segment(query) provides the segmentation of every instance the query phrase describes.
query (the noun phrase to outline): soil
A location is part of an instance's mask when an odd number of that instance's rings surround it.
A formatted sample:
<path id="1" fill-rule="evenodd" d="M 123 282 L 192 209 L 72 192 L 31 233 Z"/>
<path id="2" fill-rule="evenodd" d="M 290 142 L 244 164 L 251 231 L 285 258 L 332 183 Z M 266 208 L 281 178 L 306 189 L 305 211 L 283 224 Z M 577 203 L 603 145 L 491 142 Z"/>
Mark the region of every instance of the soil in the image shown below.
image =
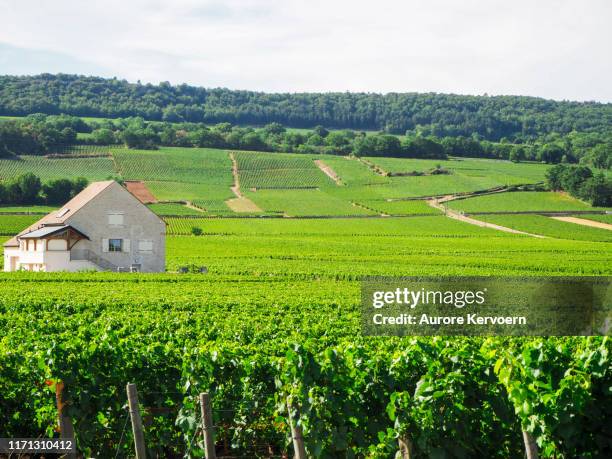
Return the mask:
<path id="1" fill-rule="evenodd" d="M 586 226 L 603 229 L 612 230 L 612 225 L 606 223 L 575 217 L 554 216 L 550 218 L 552 218 L 557 220 Z"/>
<path id="2" fill-rule="evenodd" d="M 138 199 L 145 204 L 157 203 L 158 201 L 155 197 L 142 181 L 125 181 L 125 185 L 128 191 L 134 195 Z"/>
<path id="3" fill-rule="evenodd" d="M 318 168 L 334 181 L 338 186 L 342 185 L 341 179 L 340 178 L 331 167 L 326 164 L 321 160 L 316 160 L 314 161 Z"/>

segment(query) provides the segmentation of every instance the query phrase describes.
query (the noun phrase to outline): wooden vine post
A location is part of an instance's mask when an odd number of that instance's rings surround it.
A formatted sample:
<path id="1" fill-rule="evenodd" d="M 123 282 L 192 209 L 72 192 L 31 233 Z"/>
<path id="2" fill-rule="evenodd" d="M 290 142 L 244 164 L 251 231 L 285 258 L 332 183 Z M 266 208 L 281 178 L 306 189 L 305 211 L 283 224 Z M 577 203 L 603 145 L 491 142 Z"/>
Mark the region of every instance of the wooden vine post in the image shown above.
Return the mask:
<path id="1" fill-rule="evenodd" d="M 404 437 L 399 437 L 398 439 L 399 453 L 399 458 L 402 459 L 411 459 L 412 457 L 412 444 L 410 440 L 408 438 Z"/>
<path id="2" fill-rule="evenodd" d="M 298 424 L 299 416 L 299 412 L 294 407 L 291 400 L 291 397 L 287 397 L 287 403 L 288 415 L 290 424 L 291 434 L 293 442 L 294 449 L 295 459 L 307 459 L 302 429 Z M 294 411 L 294 408 L 297 412 L 295 419 L 292 415 L 292 411 Z"/>
<path id="3" fill-rule="evenodd" d="M 200 399 L 202 426 L 205 450 L 205 459 L 216 459 L 215 441 L 214 434 L 214 427 L 211 402 L 209 393 L 201 393 L 199 397 Z"/>
<path id="4" fill-rule="evenodd" d="M 136 459 L 146 459 L 146 448 L 144 438 L 144 434 L 141 415 L 140 412 L 137 392 L 136 385 L 132 383 L 127 383 L 127 393 L 130 417 L 132 426 L 135 449 Z"/>
<path id="5" fill-rule="evenodd" d="M 64 408 L 66 403 L 63 397 L 63 393 L 65 386 L 63 381 L 58 381 L 56 384 L 56 401 L 60 434 L 60 438 L 67 438 L 74 439 L 74 429 L 70 417 L 65 413 Z M 69 453 L 65 456 L 70 459 L 74 459 L 77 455 L 74 453 Z"/>
<path id="6" fill-rule="evenodd" d="M 525 446 L 526 456 L 527 459 L 538 459 L 539 455 L 536 442 L 533 436 L 527 431 L 522 431 Z"/>

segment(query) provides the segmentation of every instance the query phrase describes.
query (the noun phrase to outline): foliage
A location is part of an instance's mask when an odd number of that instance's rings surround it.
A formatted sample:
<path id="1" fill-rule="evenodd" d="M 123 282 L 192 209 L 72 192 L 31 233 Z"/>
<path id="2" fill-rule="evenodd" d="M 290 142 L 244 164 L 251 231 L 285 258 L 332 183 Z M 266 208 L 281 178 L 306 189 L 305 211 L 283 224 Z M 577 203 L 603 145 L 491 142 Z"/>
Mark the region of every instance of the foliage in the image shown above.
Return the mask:
<path id="1" fill-rule="evenodd" d="M 546 175 L 548 184 L 552 190 L 564 190 L 570 193 L 571 195 L 589 202 L 594 206 L 600 206 L 605 207 L 612 206 L 612 178 L 602 172 L 594 175 L 590 168 L 585 166 L 573 166 L 560 164 L 548 170 Z"/>
<path id="2" fill-rule="evenodd" d="M 0 204 L 6 205 L 33 204 L 40 202 L 44 202 L 51 205 L 56 204 L 63 204 L 77 194 L 88 185 L 87 179 L 81 177 L 74 180 L 64 179 L 57 179 L 41 185 L 41 181 L 39 177 L 32 173 L 28 172 L 4 183 L 0 181 Z"/>
<path id="3" fill-rule="evenodd" d="M 271 94 L 223 89 L 207 89 L 185 85 L 173 86 L 165 82 L 158 85 L 132 84 L 122 80 L 66 75 L 43 74 L 36 76 L 0 76 L 0 113 L 8 115 L 22 115 L 38 112 L 104 117 L 140 116 L 147 119 L 171 122 L 200 122 L 211 123 L 228 122 L 245 125 L 262 125 L 272 121 L 295 127 L 311 127 L 317 125 L 329 127 L 388 131 L 402 134 L 408 130 L 426 135 L 470 137 L 474 135 L 491 140 L 507 138 L 531 138 L 552 133 L 569 133 L 573 131 L 608 133 L 612 115 L 609 104 L 569 102 L 560 102 L 529 97 L 507 96 L 467 96 L 442 94 L 390 93 L 385 95 L 370 93 L 288 94 Z"/>

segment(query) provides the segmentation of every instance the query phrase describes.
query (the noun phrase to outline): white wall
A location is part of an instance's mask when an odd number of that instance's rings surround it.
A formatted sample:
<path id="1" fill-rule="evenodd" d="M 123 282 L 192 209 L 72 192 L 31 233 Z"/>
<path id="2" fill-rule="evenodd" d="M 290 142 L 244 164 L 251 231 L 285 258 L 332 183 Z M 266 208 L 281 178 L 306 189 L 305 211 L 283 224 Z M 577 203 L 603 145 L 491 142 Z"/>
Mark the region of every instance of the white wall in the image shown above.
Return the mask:
<path id="1" fill-rule="evenodd" d="M 142 264 L 142 272 L 165 272 L 165 223 L 119 184 L 115 183 L 110 185 L 65 222 L 87 235 L 91 240 L 81 240 L 74 246 L 74 250 L 83 249 L 88 249 L 117 266 L 128 268 L 133 264 Z M 130 240 L 129 251 L 119 252 L 103 252 L 103 239 L 125 239 Z M 141 239 L 153 241 L 153 250 L 149 252 L 139 252 L 139 243 Z M 110 225 L 108 214 L 123 214 L 123 225 Z"/>
<path id="2" fill-rule="evenodd" d="M 50 239 L 47 243 L 47 250 L 50 251 L 66 251 L 67 249 L 67 241 L 62 239 Z"/>
<path id="3" fill-rule="evenodd" d="M 19 250 L 17 247 L 13 248 L 7 247 L 8 248 L 4 248 L 4 264 L 3 269 L 6 273 L 7 272 L 11 271 L 10 257 L 17 256 L 18 256 L 19 252 Z"/>

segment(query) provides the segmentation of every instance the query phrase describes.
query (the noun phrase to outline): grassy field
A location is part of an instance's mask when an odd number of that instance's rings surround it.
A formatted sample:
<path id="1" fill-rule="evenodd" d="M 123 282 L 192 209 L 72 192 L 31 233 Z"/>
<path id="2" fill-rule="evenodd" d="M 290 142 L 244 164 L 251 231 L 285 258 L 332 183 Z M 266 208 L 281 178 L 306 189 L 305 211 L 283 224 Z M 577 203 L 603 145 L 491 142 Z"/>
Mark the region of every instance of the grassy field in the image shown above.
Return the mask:
<path id="1" fill-rule="evenodd" d="M 451 201 L 447 204 L 450 208 L 467 212 L 511 211 L 511 212 L 530 211 L 571 211 L 606 210 L 602 208 L 593 207 L 566 194 L 551 192 L 506 192 L 480 196 L 470 198 Z"/>
<path id="2" fill-rule="evenodd" d="M 604 229 L 589 227 L 573 223 L 556 220 L 546 216 L 536 215 L 479 215 L 478 219 L 534 234 L 555 238 L 582 241 L 591 241 L 612 242 L 612 231 Z"/>

